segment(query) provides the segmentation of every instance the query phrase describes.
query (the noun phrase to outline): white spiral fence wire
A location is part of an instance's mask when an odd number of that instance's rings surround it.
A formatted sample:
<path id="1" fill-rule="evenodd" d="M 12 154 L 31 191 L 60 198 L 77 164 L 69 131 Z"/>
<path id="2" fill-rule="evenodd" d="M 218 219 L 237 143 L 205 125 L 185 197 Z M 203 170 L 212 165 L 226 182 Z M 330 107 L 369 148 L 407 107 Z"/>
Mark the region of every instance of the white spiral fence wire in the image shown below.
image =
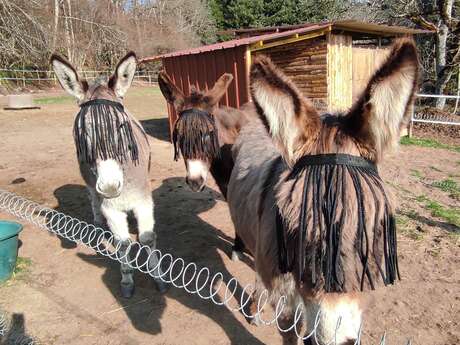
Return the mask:
<path id="1" fill-rule="evenodd" d="M 4 336 L 7 330 L 7 322 L 6 315 L 2 313 L 1 315 L 0 313 L 0 337 Z"/>
<path id="2" fill-rule="evenodd" d="M 294 313 L 294 322 L 289 328 L 283 328 L 279 322 L 280 317 L 287 306 L 287 299 L 283 295 L 277 302 L 272 318 L 266 320 L 262 316 L 262 312 L 270 301 L 269 291 L 265 290 L 259 295 L 257 301 L 253 301 L 253 286 L 249 284 L 242 288 L 241 296 L 237 296 L 239 284 L 236 278 L 232 277 L 224 283 L 224 274 L 220 272 L 212 274 L 209 268 L 205 267 L 200 268 L 193 262 L 187 263 L 181 258 L 175 258 L 169 253 L 163 253 L 157 249 L 153 250 L 149 247 L 134 241 L 130 241 L 126 249 L 121 250 L 121 244 L 117 242 L 111 232 L 72 217 L 24 198 L 11 192 L 0 190 L 0 210 L 73 242 L 85 245 L 100 254 L 118 262 L 128 263 L 131 267 L 173 286 L 198 296 L 204 300 L 208 300 L 219 306 L 225 306 L 233 312 L 240 312 L 248 319 L 256 319 L 261 323 L 267 325 L 275 324 L 280 332 L 287 332 L 294 331 L 298 337 L 304 340 L 311 338 L 317 339 L 317 329 L 321 319 L 320 311 L 316 316 L 313 329 L 305 334 L 301 334 L 303 309 L 302 303 L 296 306 Z M 360 328 L 354 345 L 361 345 L 361 326 Z M 255 315 L 247 312 L 252 301 L 256 310 Z M 0 315 L 0 335 L 5 322 Z M 336 335 L 342 319 L 338 318 L 335 330 Z M 239 301 L 239 306 L 232 306 L 231 302 L 235 299 Z M 331 339 L 326 345 L 332 345 L 336 343 L 335 339 Z M 384 334 L 379 344 L 384 345 L 386 339 Z M 129 258 L 129 253 L 135 253 L 134 258 Z M 158 262 L 156 266 L 151 266 L 151 262 Z M 157 256 L 157 260 L 151 260 L 152 256 Z M 159 266 L 163 270 L 158 270 Z"/>

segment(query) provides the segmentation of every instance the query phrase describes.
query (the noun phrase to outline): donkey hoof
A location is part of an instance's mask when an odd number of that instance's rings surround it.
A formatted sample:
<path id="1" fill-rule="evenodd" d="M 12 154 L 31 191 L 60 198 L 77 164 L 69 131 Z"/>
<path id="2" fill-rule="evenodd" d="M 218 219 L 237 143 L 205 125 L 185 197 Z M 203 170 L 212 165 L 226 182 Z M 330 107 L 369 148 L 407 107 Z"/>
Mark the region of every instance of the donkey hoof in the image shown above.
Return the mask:
<path id="1" fill-rule="evenodd" d="M 150 247 L 154 247 L 156 240 L 156 236 L 154 232 L 152 231 L 147 231 L 149 232 L 144 232 L 139 235 L 139 242 L 144 245 L 150 246 Z M 153 249 L 155 248 L 151 248 Z"/>
<path id="2" fill-rule="evenodd" d="M 155 281 L 155 284 L 158 291 L 159 292 L 162 294 L 166 293 L 169 289 L 169 285 L 166 284 L 162 281 Z"/>
<path id="3" fill-rule="evenodd" d="M 254 316 L 250 321 L 250 324 L 254 326 L 261 326 L 262 323 L 260 319 L 259 315 Z"/>
<path id="4" fill-rule="evenodd" d="M 243 258 L 243 254 L 241 252 L 233 250 L 231 256 L 231 260 L 235 262 L 239 261 Z"/>
<path id="5" fill-rule="evenodd" d="M 133 296 L 134 292 L 134 285 L 131 285 L 121 284 L 121 294 L 123 298 L 130 298 Z"/>

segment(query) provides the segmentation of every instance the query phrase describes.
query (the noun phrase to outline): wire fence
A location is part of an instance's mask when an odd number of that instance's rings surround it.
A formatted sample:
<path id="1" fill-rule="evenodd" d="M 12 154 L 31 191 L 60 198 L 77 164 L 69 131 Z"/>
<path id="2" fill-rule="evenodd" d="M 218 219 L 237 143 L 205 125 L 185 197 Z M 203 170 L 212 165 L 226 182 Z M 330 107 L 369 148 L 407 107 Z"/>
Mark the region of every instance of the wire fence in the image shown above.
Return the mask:
<path id="1" fill-rule="evenodd" d="M 267 311 L 272 316 L 266 319 L 264 311 L 270 303 L 269 291 L 264 290 L 255 301 L 253 287 L 250 283 L 239 290 L 240 286 L 236 278 L 232 277 L 228 281 L 224 281 L 224 274 L 220 272 L 212 274 L 208 267 L 200 267 L 194 263 L 186 263 L 183 259 L 140 244 L 139 242 L 130 241 L 128 249 L 121 251 L 121 244 L 116 242 L 111 232 L 72 217 L 29 200 L 13 193 L 0 189 L 0 210 L 15 216 L 19 219 L 27 221 L 36 226 L 78 244 L 83 244 L 100 254 L 121 263 L 127 263 L 133 268 L 180 289 L 220 306 L 226 306 L 230 311 L 242 313 L 249 320 L 256 319 L 261 325 L 275 325 L 281 333 L 293 332 L 302 340 L 313 339 L 318 343 L 326 345 L 336 344 L 336 338 L 341 329 L 342 316 L 339 316 L 334 329 L 335 335 L 327 341 L 318 342 L 318 335 L 317 331 L 322 319 L 321 310 L 315 316 L 313 329 L 307 331 L 303 330 L 304 305 L 299 303 L 293 311 L 293 324 L 283 328 L 279 321 L 288 306 L 286 297 L 282 296 L 278 301 L 274 310 Z M 356 337 L 355 345 L 361 345 L 362 326 L 361 322 Z M 251 314 L 248 307 L 252 302 L 255 307 L 255 313 Z M 152 256 L 157 256 L 157 265 L 152 267 Z M 379 345 L 385 345 L 386 334 L 380 340 Z M 0 315 L 0 328 L 6 326 Z M 130 260 L 129 256 L 130 252 L 135 254 Z M 411 344 L 410 340 L 405 344 Z"/>
<path id="2" fill-rule="evenodd" d="M 421 94 L 417 94 L 418 104 L 423 99 L 436 99 L 443 98 L 447 100 L 454 100 L 456 101 L 454 109 L 452 113 L 437 111 L 434 109 L 428 109 L 419 105 L 415 107 L 411 120 L 411 124 L 414 123 L 425 123 L 447 125 L 460 126 L 460 115 L 457 114 L 458 104 L 460 96 L 448 95 L 439 95 Z"/>
<path id="3" fill-rule="evenodd" d="M 0 69 L 0 85 L 4 82 L 12 82 L 23 86 L 24 87 L 31 84 L 57 84 L 58 80 L 53 70 L 37 70 L 15 69 Z M 134 82 L 138 82 L 145 83 L 149 85 L 156 84 L 158 73 L 157 71 L 143 70 L 137 70 L 134 77 Z M 101 76 L 109 76 L 114 72 L 110 71 L 84 70 L 78 72 L 81 77 L 87 80 L 93 80 Z"/>

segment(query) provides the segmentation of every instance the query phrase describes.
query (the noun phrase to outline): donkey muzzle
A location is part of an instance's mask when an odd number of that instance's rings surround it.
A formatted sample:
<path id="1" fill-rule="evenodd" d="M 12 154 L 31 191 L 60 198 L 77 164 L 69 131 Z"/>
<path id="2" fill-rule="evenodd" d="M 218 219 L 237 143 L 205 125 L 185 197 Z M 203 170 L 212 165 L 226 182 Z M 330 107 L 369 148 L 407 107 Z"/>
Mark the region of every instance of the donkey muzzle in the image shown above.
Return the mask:
<path id="1" fill-rule="evenodd" d="M 96 185 L 96 191 L 102 196 L 107 199 L 114 198 L 118 197 L 121 193 L 122 189 L 122 185 L 121 181 L 115 181 L 112 183 L 102 183 L 98 182 Z"/>
<path id="2" fill-rule="evenodd" d="M 186 177 L 186 182 L 189 187 L 195 192 L 200 192 L 204 189 L 205 185 L 205 181 L 204 178 L 201 177 L 193 178 Z"/>
<path id="3" fill-rule="evenodd" d="M 118 162 L 114 161 L 116 160 L 108 159 L 110 160 L 98 161 L 97 166 L 97 174 L 96 191 L 103 197 L 107 199 L 114 198 L 118 197 L 121 194 L 123 186 L 123 172 Z"/>

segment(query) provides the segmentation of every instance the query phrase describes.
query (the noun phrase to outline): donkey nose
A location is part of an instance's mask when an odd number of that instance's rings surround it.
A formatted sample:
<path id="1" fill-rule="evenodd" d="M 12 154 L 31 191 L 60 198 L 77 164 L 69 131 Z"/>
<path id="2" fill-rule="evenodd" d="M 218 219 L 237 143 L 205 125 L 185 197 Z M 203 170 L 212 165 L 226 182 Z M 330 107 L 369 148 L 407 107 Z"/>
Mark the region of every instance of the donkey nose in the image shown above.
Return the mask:
<path id="1" fill-rule="evenodd" d="M 97 192 L 105 198 L 113 198 L 117 197 L 121 194 L 122 184 L 120 181 L 114 181 L 111 183 L 103 183 L 99 182 L 96 184 L 96 188 Z"/>
<path id="2" fill-rule="evenodd" d="M 197 192 L 202 191 L 204 188 L 204 179 L 201 177 L 192 178 L 186 177 L 186 182 L 188 185 L 192 190 L 192 191 Z"/>

